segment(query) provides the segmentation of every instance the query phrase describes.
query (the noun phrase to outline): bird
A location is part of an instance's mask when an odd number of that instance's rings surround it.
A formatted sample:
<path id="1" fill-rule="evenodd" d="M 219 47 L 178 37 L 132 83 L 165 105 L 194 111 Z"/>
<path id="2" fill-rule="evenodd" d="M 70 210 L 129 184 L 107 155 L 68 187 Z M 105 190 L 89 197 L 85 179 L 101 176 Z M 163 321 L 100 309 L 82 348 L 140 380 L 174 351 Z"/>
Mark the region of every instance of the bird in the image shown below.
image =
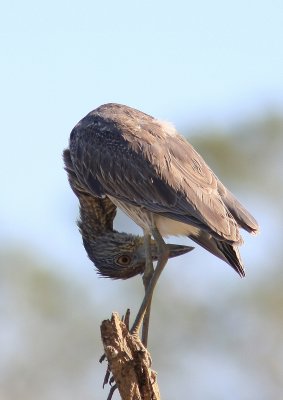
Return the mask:
<path id="1" fill-rule="evenodd" d="M 82 186 L 77 177 L 75 171 L 71 158 L 69 149 L 65 149 L 63 153 L 64 166 L 67 173 L 70 186 L 73 191 L 79 200 L 80 206 L 80 216 L 77 222 L 83 240 L 83 244 L 89 258 L 95 264 L 98 274 L 102 277 L 116 279 L 129 279 L 139 274 L 143 274 L 145 269 L 146 259 L 144 243 L 144 238 L 141 236 L 115 231 L 112 225 L 116 215 L 117 208 L 114 204 L 108 197 L 102 198 L 93 196 L 92 193 Z M 192 250 L 191 246 L 172 244 L 167 244 L 169 248 L 169 258 L 180 256 Z M 158 249 L 155 241 L 151 239 L 151 252 L 153 261 L 156 261 L 158 256 Z"/>
<path id="2" fill-rule="evenodd" d="M 76 175 L 81 185 L 96 198 L 108 198 L 142 228 L 146 244 L 151 236 L 156 241 L 158 249 L 158 262 L 154 271 L 146 266 L 144 274 L 149 273 L 150 279 L 145 296 L 131 331 L 138 330 L 147 308 L 150 304 L 155 285 L 168 260 L 169 253 L 163 238 L 170 236 L 186 236 L 228 264 L 241 276 L 246 275 L 238 247 L 244 242 L 239 230 L 242 228 L 252 234 L 256 234 L 260 230 L 257 221 L 221 182 L 189 142 L 182 137 L 171 123 L 159 120 L 143 112 L 122 104 L 110 103 L 99 106 L 81 119 L 71 132 L 69 142 L 70 155 Z M 149 256 L 147 250 L 146 261 Z"/>

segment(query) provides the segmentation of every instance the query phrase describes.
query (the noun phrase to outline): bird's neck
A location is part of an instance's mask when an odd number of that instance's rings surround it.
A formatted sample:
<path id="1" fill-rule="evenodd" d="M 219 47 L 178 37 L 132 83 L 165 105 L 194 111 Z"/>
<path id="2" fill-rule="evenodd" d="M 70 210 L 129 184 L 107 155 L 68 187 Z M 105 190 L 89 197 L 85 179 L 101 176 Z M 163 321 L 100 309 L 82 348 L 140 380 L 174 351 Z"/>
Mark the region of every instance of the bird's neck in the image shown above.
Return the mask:
<path id="1" fill-rule="evenodd" d="M 80 218 L 78 221 L 78 225 L 81 233 L 84 239 L 88 241 L 93 241 L 99 236 L 108 232 L 113 232 L 113 220 L 116 212 L 116 208 L 110 207 L 110 205 L 104 201 L 106 199 L 95 199 L 91 196 L 87 195 L 84 195 L 79 197 L 80 205 Z"/>

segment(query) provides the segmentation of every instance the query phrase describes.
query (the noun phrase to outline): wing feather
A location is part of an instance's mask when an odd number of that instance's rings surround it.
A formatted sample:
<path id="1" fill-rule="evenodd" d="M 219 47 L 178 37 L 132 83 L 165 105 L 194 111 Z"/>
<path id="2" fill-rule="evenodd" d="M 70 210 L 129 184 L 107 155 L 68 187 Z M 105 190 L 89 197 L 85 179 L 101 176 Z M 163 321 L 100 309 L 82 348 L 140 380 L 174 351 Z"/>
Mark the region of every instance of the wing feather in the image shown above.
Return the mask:
<path id="1" fill-rule="evenodd" d="M 176 220 L 202 228 L 217 238 L 235 243 L 240 243 L 241 239 L 236 218 L 237 213 L 230 205 L 230 197 L 223 196 L 224 191 L 218 191 L 219 181 L 201 157 L 188 142 L 161 122 L 139 111 L 124 106 L 109 104 L 100 107 L 87 115 L 72 131 L 70 139 L 70 151 L 78 176 L 95 196 L 110 195 L 119 200 L 171 218 Z M 242 225 L 246 230 L 249 226 L 248 222 Z M 234 208 L 238 209 L 239 203 L 234 203 Z"/>

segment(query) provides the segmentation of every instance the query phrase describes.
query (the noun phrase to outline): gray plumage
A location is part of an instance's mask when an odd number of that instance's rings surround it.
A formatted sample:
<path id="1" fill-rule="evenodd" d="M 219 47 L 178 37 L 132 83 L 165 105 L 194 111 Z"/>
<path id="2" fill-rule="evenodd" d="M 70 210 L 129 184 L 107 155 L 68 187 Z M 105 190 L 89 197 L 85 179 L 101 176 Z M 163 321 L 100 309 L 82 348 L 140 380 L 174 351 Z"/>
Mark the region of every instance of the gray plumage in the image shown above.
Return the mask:
<path id="1" fill-rule="evenodd" d="M 115 279 L 127 279 L 143 273 L 145 269 L 146 259 L 144 242 L 144 238 L 140 236 L 117 231 L 113 229 L 113 222 L 116 215 L 117 208 L 108 197 L 102 198 L 95 197 L 78 180 L 70 155 L 70 151 L 67 148 L 63 153 L 63 157 L 65 168 L 71 188 L 78 198 L 80 205 L 80 217 L 78 221 L 78 225 L 82 238 L 84 247 L 90 259 L 95 265 L 99 274 L 104 277 Z M 192 250 L 192 247 L 173 244 L 168 244 L 170 258 L 184 254 Z M 151 242 L 151 252 L 154 262 L 158 257 L 158 251 L 156 243 L 153 239 Z"/>
<path id="2" fill-rule="evenodd" d="M 173 235 L 186 235 L 206 249 L 233 267 L 241 276 L 245 274 L 238 247 L 243 241 L 239 231 L 239 227 L 255 234 L 258 230 L 258 224 L 251 215 L 223 185 L 192 146 L 170 125 L 132 108 L 117 104 L 106 104 L 87 114 L 75 127 L 70 134 L 70 154 L 77 178 L 82 186 L 95 197 L 102 198 L 106 196 L 117 206 L 127 213 L 146 232 L 151 232 L 153 221 L 162 236 Z"/>

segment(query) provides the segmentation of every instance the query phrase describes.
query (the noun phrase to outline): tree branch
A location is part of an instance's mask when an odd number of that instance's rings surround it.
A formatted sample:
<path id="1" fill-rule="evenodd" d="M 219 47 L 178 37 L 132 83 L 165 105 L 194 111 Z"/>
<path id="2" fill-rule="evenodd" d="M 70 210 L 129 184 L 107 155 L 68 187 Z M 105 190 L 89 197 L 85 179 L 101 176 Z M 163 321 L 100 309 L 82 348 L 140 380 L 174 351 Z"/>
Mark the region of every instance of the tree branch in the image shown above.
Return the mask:
<path id="1" fill-rule="evenodd" d="M 156 374 L 151 368 L 151 358 L 149 352 L 143 345 L 140 339 L 137 335 L 131 335 L 125 323 L 119 317 L 117 313 L 113 313 L 110 320 L 104 320 L 101 325 L 101 336 L 105 353 L 108 363 L 108 368 L 111 372 L 120 394 L 122 400 L 160 400 L 160 396 L 156 378 Z"/>

